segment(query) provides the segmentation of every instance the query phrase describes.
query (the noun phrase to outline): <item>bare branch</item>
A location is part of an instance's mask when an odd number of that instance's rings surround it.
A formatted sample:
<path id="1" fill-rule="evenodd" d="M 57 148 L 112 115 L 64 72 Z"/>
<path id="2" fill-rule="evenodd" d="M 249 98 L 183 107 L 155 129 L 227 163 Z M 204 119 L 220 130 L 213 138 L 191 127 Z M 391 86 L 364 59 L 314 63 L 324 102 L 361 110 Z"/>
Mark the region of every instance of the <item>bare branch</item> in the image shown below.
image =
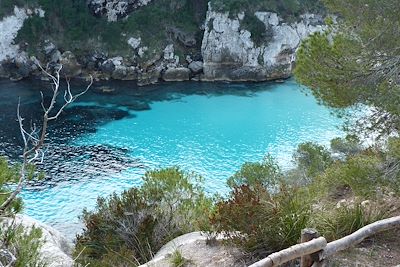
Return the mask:
<path id="1" fill-rule="evenodd" d="M 45 106 L 43 93 L 40 91 L 41 99 L 41 104 L 43 112 L 42 126 L 39 131 L 35 124 L 31 124 L 30 131 L 25 130 L 23 122 L 24 120 L 20 113 L 20 108 L 21 104 L 19 98 L 17 110 L 17 117 L 22 138 L 24 143 L 23 155 L 23 160 L 19 174 L 19 177 L 17 185 L 14 191 L 10 193 L 6 200 L 0 205 L 0 215 L 5 213 L 6 209 L 10 207 L 13 202 L 21 191 L 26 180 L 27 164 L 31 164 L 38 160 L 42 163 L 44 158 L 44 153 L 42 149 L 47 133 L 48 122 L 57 119 L 66 107 L 89 90 L 93 83 L 93 79 L 90 75 L 90 82 L 86 89 L 75 95 L 72 94 L 69 80 L 66 80 L 67 88 L 64 94 L 64 104 L 58 110 L 54 110 L 59 91 L 60 83 L 60 73 L 62 69 L 62 64 L 56 70 L 54 75 L 47 71 L 49 65 L 47 65 L 45 70 L 36 59 L 36 63 L 45 75 L 47 75 L 52 81 L 52 86 L 53 94 L 48 107 Z M 52 116 L 49 114 L 55 114 L 56 114 Z"/>

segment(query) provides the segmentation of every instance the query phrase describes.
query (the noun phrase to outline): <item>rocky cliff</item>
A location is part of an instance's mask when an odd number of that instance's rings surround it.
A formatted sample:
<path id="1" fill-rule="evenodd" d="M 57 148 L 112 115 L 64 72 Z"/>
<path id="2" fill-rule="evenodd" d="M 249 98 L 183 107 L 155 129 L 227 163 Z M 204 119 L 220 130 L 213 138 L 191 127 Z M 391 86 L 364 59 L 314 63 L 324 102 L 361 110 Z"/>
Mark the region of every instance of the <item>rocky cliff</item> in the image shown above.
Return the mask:
<path id="1" fill-rule="evenodd" d="M 255 11 L 215 11 L 211 2 L 195 1 L 191 4 L 172 1 L 158 0 L 91 0 L 79 9 L 81 16 L 74 24 L 86 22 L 79 28 L 66 28 L 71 22 L 71 14 L 66 15 L 65 30 L 61 19 L 56 20 L 61 26 L 53 25 L 54 16 L 53 12 L 54 6 L 40 6 L 40 1 L 34 6 L 16 6 L 12 12 L 0 19 L 0 78 L 8 78 L 16 80 L 31 76 L 40 76 L 40 72 L 35 64 L 37 60 L 51 69 L 62 63 L 64 74 L 71 77 L 85 77 L 90 74 L 99 80 L 115 79 L 124 80 L 137 80 L 139 85 L 151 84 L 160 81 L 183 81 L 187 80 L 206 81 L 260 81 L 286 78 L 290 76 L 295 57 L 295 52 L 302 40 L 310 34 L 324 29 L 322 15 L 304 13 L 289 21 L 278 13 L 263 10 Z M 146 19 L 155 14 L 161 14 L 160 25 L 152 19 Z M 39 35 L 37 28 L 49 33 Z M 191 17 L 175 19 L 180 14 Z M 90 22 L 94 31 L 89 30 Z M 73 36 L 66 40 L 65 36 Z M 65 34 L 59 34 L 62 29 Z M 85 38 L 86 32 L 89 37 Z"/>
<path id="2" fill-rule="evenodd" d="M 243 21 L 246 15 L 242 13 L 237 14 L 234 18 L 230 18 L 229 13 L 222 13 L 216 12 L 209 6 L 206 19 L 204 35 L 201 51 L 203 56 L 204 80 L 253 81 L 260 81 L 285 78 L 290 76 L 295 58 L 295 51 L 299 47 L 301 40 L 313 33 L 324 29 L 322 16 L 311 14 L 303 14 L 298 22 L 291 23 L 287 23 L 275 13 L 269 12 L 255 12 L 255 17 L 265 25 L 264 31 L 268 31 L 270 35 L 269 39 L 257 44 L 252 39 L 252 33 L 247 30 L 242 28 Z"/>

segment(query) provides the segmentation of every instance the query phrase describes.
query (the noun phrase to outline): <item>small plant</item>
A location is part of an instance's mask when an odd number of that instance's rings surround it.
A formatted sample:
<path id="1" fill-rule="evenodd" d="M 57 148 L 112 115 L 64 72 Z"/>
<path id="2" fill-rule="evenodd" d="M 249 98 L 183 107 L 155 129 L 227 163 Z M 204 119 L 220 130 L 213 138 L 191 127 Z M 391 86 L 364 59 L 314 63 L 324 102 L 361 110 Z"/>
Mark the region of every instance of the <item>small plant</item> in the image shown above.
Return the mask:
<path id="1" fill-rule="evenodd" d="M 39 252 L 43 244 L 41 239 L 42 233 L 40 229 L 33 227 L 31 229 L 27 229 L 20 225 L 12 223 L 6 227 L 0 227 L 0 265 L 4 266 L 25 267 L 29 266 L 36 267 L 45 267 L 46 263 L 41 258 Z"/>
<path id="2" fill-rule="evenodd" d="M 181 252 L 177 248 L 172 254 L 170 260 L 170 262 L 173 267 L 182 267 L 186 266 L 189 262 L 189 260 L 184 257 Z"/>

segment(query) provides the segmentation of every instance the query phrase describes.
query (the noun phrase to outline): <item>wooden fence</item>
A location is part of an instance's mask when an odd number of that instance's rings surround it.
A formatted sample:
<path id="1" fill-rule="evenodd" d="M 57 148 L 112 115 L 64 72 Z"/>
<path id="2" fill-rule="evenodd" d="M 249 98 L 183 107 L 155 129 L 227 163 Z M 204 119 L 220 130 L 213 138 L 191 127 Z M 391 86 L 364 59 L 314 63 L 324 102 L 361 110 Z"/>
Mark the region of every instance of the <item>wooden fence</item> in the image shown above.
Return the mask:
<path id="1" fill-rule="evenodd" d="M 375 222 L 362 228 L 351 234 L 338 240 L 328 243 L 324 237 L 318 237 L 317 231 L 313 229 L 306 229 L 302 231 L 301 243 L 270 255 L 266 258 L 251 265 L 248 267 L 275 267 L 293 260 L 297 258 L 301 258 L 301 267 L 319 267 L 324 266 L 324 263 L 327 258 L 338 252 L 349 248 L 361 242 L 366 238 L 376 234 L 393 228 L 400 227 L 400 216 L 394 217 Z"/>

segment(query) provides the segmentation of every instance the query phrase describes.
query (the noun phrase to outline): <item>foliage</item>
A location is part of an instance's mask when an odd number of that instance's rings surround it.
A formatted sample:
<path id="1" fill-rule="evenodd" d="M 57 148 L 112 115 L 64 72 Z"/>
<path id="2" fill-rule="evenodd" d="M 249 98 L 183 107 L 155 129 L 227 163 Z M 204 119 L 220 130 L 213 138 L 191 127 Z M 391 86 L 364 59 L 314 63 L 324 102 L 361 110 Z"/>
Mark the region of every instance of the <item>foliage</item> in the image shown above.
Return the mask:
<path id="1" fill-rule="evenodd" d="M 248 185 L 251 187 L 255 187 L 261 185 L 267 188 L 272 189 L 276 188 L 278 185 L 281 177 L 281 173 L 279 167 L 275 162 L 273 158 L 267 155 L 262 162 L 248 162 L 243 164 L 240 170 L 227 180 L 227 183 L 230 188 L 238 187 L 242 185 Z"/>
<path id="2" fill-rule="evenodd" d="M 158 250 L 161 246 L 177 236 L 191 231 L 200 230 L 208 220 L 208 215 L 210 211 L 211 200 L 204 195 L 203 189 L 200 185 L 201 177 L 193 174 L 184 172 L 178 168 L 169 168 L 157 171 L 150 171 L 145 174 L 143 186 L 125 191 L 119 196 L 114 194 L 107 198 L 99 198 L 95 211 L 84 211 L 82 218 L 87 228 L 77 239 L 77 253 L 83 250 L 79 260 L 83 264 L 91 263 L 91 266 L 135 266 L 150 260 L 154 252 Z"/>
<path id="3" fill-rule="evenodd" d="M 172 26 L 184 31 L 195 32 L 199 31 L 200 17 L 205 17 L 206 1 L 200 0 L 195 2 L 187 0 L 158 0 L 136 10 L 124 19 L 109 23 L 105 18 L 97 18 L 90 14 L 86 1 L 76 0 L 64 0 L 60 1 L 44 0 L 30 0 L 44 9 L 46 15 L 43 19 L 36 16 L 28 18 L 19 32 L 17 38 L 17 42 L 26 41 L 38 51 L 39 46 L 44 40 L 49 39 L 54 42 L 62 50 L 71 50 L 76 54 L 89 52 L 94 49 L 110 51 L 111 55 L 123 52 L 130 56 L 132 52 L 127 40 L 131 37 L 141 37 L 144 46 L 149 46 L 149 54 L 156 48 L 162 48 L 168 40 L 167 29 Z"/>
<path id="4" fill-rule="evenodd" d="M 323 0 L 330 12 L 338 17 L 338 24 L 331 24 L 330 30 L 324 33 L 317 33 L 306 40 L 298 51 L 295 75 L 299 82 L 310 87 L 314 95 L 323 103 L 331 107 L 347 107 L 357 105 L 361 108 L 365 105 L 375 107 L 366 117 L 352 125 L 351 130 L 357 130 L 361 132 L 377 131 L 382 135 L 400 129 L 400 93 L 400 81 L 398 75 L 400 68 L 399 53 L 400 25 L 400 7 L 397 0 Z"/>
<path id="5" fill-rule="evenodd" d="M 314 220 L 314 227 L 318 229 L 319 233 L 330 241 L 336 240 L 350 234 L 363 227 L 376 221 L 384 219 L 386 217 L 390 217 L 385 208 L 381 209 L 374 207 L 369 207 L 360 203 L 352 203 L 345 206 L 337 207 L 333 207 L 327 212 L 317 214 Z"/>
<path id="6" fill-rule="evenodd" d="M 171 262 L 172 267 L 183 267 L 188 264 L 189 260 L 186 259 L 179 250 L 175 250 L 172 254 L 170 260 L 170 264 Z"/>
<path id="7" fill-rule="evenodd" d="M 354 155 L 361 151 L 362 149 L 361 141 L 360 140 L 357 136 L 353 135 L 348 135 L 344 138 L 335 138 L 331 140 L 331 148 L 334 152 L 344 154 L 345 156 L 349 156 Z"/>
<path id="8" fill-rule="evenodd" d="M 269 41 L 273 38 L 273 33 L 272 28 L 266 28 L 265 24 L 260 20 L 253 14 L 247 12 L 244 17 L 241 23 L 241 27 L 242 27 L 247 30 L 251 33 L 251 38 L 254 43 L 259 46 L 263 43 L 265 43 Z"/>
<path id="9" fill-rule="evenodd" d="M 323 146 L 310 142 L 306 142 L 308 143 L 303 143 L 299 145 L 296 151 L 293 156 L 295 161 L 297 165 L 297 168 L 305 172 L 306 177 L 315 177 L 320 174 L 332 163 L 332 159 L 330 153 Z"/>
<path id="10" fill-rule="evenodd" d="M 40 257 L 39 252 L 43 244 L 41 240 L 42 233 L 40 229 L 33 227 L 30 229 L 25 228 L 21 225 L 17 225 L 13 224 L 8 227 L 0 227 L 0 249 L 3 253 L 7 251 L 15 256 L 16 260 L 11 266 L 18 267 L 45 267 L 46 265 Z M 6 257 L 1 257 L 5 254 L 0 253 L 0 264 L 7 266 L 9 262 Z"/>
<path id="11" fill-rule="evenodd" d="M 305 199 L 298 194 L 296 190 L 291 189 L 287 187 L 282 187 L 278 193 L 272 194 L 264 187 L 259 185 L 252 189 L 248 184 L 234 187 L 228 199 L 220 202 L 216 204 L 217 208 L 212 220 L 213 223 L 218 232 L 223 233 L 228 237 L 230 241 L 256 256 L 263 257 L 270 253 L 287 247 L 298 242 L 300 235 L 301 229 L 307 227 L 311 210 Z"/>
<path id="12" fill-rule="evenodd" d="M 17 182 L 18 178 L 18 172 L 19 168 L 16 166 L 12 166 L 14 167 L 9 166 L 7 159 L 3 157 L 0 157 L 0 203 L 3 203 L 11 192 L 10 191 L 6 186 L 8 184 Z M 10 208 L 6 212 L 15 213 L 21 211 L 22 207 L 22 203 L 21 199 L 17 198 L 13 203 Z"/>

